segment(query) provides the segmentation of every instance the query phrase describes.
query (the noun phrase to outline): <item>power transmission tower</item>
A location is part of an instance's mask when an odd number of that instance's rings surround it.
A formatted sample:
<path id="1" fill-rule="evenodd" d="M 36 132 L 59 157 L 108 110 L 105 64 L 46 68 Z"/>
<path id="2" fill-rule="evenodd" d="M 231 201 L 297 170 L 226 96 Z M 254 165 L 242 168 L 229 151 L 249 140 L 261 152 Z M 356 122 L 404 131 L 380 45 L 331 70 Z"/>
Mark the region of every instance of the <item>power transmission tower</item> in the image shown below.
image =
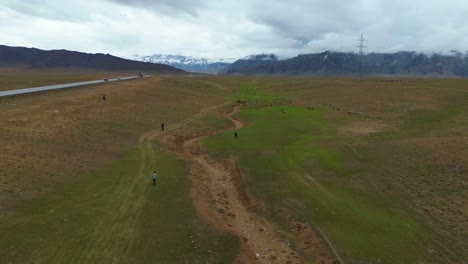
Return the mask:
<path id="1" fill-rule="evenodd" d="M 365 40 L 362 33 L 361 36 L 359 40 L 358 39 L 359 45 L 355 47 L 359 48 L 359 79 L 362 80 L 362 78 L 363 72 L 362 74 L 363 68 L 363 61 L 364 49 L 368 47 L 366 45 L 365 47 L 366 38 Z"/>

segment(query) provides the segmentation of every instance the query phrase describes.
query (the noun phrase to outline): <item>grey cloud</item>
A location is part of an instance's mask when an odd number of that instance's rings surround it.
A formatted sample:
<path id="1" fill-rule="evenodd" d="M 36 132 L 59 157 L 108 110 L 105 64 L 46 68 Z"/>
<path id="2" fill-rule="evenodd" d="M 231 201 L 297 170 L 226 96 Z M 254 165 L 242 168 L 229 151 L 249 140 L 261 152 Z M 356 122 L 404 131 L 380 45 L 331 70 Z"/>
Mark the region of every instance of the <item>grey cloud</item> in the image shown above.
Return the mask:
<path id="1" fill-rule="evenodd" d="M 146 0 L 109 0 L 109 1 L 120 4 L 139 8 L 154 11 L 172 16 L 177 16 L 181 14 L 188 14 L 193 16 L 197 16 L 200 9 L 205 8 L 205 1 L 201 0 Z"/>
<path id="2" fill-rule="evenodd" d="M 90 5 L 85 5 L 83 6 L 76 2 L 68 1 L 40 0 L 32 0 L 28 1 L 20 0 L 6 0 L 2 3 L 3 7 L 4 7 L 24 15 L 46 19 L 51 20 L 65 21 L 72 22 L 82 22 L 90 19 L 90 12 L 85 12 L 90 10 Z M 94 10 L 97 6 L 91 5 Z"/>
<path id="3" fill-rule="evenodd" d="M 264 8 L 260 8 L 261 2 L 256 2 L 250 16 L 253 19 L 270 27 L 279 35 L 285 37 L 294 39 L 304 44 L 314 40 L 321 39 L 324 34 L 342 32 L 358 28 L 363 24 L 360 18 L 356 16 L 351 12 L 353 5 L 348 2 L 334 0 L 325 2 L 315 0 L 311 1 L 293 1 L 287 5 L 278 4 L 278 3 L 270 5 Z"/>

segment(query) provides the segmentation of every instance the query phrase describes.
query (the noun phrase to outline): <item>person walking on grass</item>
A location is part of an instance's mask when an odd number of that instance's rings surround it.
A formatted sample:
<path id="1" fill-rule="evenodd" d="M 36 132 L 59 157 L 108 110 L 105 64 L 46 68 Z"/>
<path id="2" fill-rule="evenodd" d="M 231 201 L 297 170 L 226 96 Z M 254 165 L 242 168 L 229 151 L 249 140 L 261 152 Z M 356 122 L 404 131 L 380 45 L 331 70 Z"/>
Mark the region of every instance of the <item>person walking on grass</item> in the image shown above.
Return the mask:
<path id="1" fill-rule="evenodd" d="M 152 176 L 153 186 L 155 186 L 155 182 L 156 182 L 157 175 L 155 171 L 153 171 Z"/>
<path id="2" fill-rule="evenodd" d="M 163 132 L 164 130 L 164 123 L 161 123 L 161 128 Z"/>

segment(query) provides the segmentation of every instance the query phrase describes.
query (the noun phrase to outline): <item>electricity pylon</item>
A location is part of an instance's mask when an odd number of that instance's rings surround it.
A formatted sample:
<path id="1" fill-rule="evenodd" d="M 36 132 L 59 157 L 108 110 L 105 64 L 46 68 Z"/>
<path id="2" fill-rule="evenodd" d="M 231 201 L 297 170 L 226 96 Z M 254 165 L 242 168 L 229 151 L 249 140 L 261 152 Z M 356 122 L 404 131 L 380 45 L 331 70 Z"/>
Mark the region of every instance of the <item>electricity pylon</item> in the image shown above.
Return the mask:
<path id="1" fill-rule="evenodd" d="M 363 66 L 363 61 L 364 49 L 368 47 L 366 45 L 365 47 L 366 38 L 365 40 L 362 33 L 361 36 L 359 40 L 358 39 L 359 45 L 355 47 L 359 48 L 359 79 L 362 80 L 362 78 L 363 72 L 362 74 Z"/>

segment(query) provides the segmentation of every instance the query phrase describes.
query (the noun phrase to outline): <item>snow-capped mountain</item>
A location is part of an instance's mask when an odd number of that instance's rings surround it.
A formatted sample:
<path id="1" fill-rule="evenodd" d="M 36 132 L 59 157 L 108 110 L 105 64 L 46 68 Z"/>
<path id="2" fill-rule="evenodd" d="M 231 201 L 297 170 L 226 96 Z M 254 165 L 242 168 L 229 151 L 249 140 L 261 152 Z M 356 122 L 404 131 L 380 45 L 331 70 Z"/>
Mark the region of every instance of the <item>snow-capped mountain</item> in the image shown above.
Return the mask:
<path id="1" fill-rule="evenodd" d="M 127 58 L 132 60 L 146 62 L 154 63 L 163 64 L 169 65 L 183 70 L 191 72 L 208 73 L 218 73 L 236 60 L 233 58 L 224 58 L 214 59 L 200 58 L 187 56 L 177 55 L 173 55 L 155 54 L 153 55 L 134 55 Z"/>

